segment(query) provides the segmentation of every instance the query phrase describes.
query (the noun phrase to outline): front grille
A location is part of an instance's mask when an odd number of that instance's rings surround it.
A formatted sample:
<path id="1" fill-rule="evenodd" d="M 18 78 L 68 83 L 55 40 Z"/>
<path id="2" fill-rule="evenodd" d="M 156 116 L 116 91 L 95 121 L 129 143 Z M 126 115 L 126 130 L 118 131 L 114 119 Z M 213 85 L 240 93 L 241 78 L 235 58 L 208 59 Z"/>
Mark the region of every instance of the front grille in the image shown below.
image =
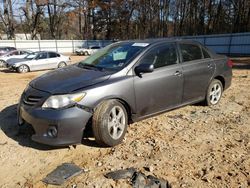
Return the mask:
<path id="1" fill-rule="evenodd" d="M 21 100 L 24 105 L 32 107 L 36 107 L 41 106 L 44 101 L 44 100 L 50 96 L 50 93 L 36 89 L 30 86 L 28 86 L 24 91 L 21 97 Z"/>
<path id="2" fill-rule="evenodd" d="M 36 96 L 27 96 L 29 97 L 24 97 L 23 100 L 23 102 L 27 105 L 33 106 L 37 104 L 39 102 L 41 102 L 39 101 L 43 98 L 42 97 Z"/>

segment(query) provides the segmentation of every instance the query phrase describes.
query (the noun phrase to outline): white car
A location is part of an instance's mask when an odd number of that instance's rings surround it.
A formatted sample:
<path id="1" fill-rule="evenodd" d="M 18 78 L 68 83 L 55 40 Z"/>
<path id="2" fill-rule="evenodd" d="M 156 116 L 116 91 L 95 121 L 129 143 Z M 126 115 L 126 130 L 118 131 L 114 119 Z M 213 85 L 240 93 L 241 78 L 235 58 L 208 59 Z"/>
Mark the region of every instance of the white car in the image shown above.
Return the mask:
<path id="1" fill-rule="evenodd" d="M 76 49 L 75 53 L 78 55 L 91 55 L 97 51 L 102 47 L 99 46 L 93 46 L 89 48 L 80 48 Z"/>
<path id="2" fill-rule="evenodd" d="M 15 51 L 11 51 L 1 56 L 0 57 L 0 67 L 4 66 L 5 65 L 7 60 L 13 58 L 15 58 L 20 59 L 25 57 L 29 54 L 33 52 L 30 51 L 22 50 L 13 50 Z"/>
<path id="3" fill-rule="evenodd" d="M 70 57 L 59 54 L 59 53 L 47 51 L 41 51 L 39 52 L 35 52 L 28 55 L 24 58 L 22 59 L 18 59 L 14 58 L 7 60 L 7 61 L 6 65 L 8 69 L 14 70 L 20 73 L 25 73 L 31 71 L 39 70 L 52 69 L 64 67 L 70 63 Z"/>

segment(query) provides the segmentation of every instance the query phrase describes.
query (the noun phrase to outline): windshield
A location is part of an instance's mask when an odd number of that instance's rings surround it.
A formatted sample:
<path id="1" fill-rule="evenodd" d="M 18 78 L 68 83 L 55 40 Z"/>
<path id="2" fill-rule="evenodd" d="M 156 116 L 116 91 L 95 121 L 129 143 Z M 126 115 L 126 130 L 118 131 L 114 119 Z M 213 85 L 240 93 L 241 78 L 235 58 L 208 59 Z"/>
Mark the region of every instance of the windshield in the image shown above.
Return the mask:
<path id="1" fill-rule="evenodd" d="M 24 57 L 26 59 L 31 60 L 35 58 L 37 56 L 38 52 L 35 52 L 31 53 Z"/>
<path id="2" fill-rule="evenodd" d="M 126 66 L 127 63 L 139 53 L 146 47 L 150 44 L 146 43 L 141 43 L 128 42 L 124 43 L 119 43 L 112 45 L 106 47 L 101 49 L 97 52 L 83 61 L 79 63 L 79 66 L 92 67 L 104 69 L 118 70 L 121 69 Z"/>

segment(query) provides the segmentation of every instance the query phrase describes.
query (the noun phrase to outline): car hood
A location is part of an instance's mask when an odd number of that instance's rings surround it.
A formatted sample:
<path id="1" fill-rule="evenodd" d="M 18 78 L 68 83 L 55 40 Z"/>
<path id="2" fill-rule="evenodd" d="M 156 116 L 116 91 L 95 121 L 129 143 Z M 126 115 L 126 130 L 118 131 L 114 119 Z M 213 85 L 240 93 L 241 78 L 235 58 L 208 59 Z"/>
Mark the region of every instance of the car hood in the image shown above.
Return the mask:
<path id="1" fill-rule="evenodd" d="M 30 61 L 28 59 L 20 58 L 11 58 L 6 61 L 8 64 L 13 64 L 26 61 Z"/>
<path id="2" fill-rule="evenodd" d="M 104 72 L 100 71 L 81 68 L 76 65 L 72 65 L 64 68 L 58 69 L 54 71 L 49 72 L 37 78 L 30 82 L 30 86 L 36 89 L 37 89 L 48 92 L 52 94 L 61 94 L 73 92 L 80 89 L 99 83 L 106 80 L 110 77 L 111 73 L 109 72 Z"/>

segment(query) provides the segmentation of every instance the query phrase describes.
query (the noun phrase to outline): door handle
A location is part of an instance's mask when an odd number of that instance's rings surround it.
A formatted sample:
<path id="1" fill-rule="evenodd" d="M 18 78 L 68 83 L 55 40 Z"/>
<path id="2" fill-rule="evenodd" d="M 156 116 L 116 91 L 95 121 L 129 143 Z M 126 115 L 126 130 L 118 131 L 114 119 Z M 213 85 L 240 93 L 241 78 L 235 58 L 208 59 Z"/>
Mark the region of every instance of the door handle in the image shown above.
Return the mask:
<path id="1" fill-rule="evenodd" d="M 182 76 L 182 72 L 181 71 L 177 71 L 173 74 L 176 76 Z"/>
<path id="2" fill-rule="evenodd" d="M 208 68 L 212 69 L 213 68 L 213 64 L 212 63 L 208 63 L 207 67 L 208 65 Z"/>

